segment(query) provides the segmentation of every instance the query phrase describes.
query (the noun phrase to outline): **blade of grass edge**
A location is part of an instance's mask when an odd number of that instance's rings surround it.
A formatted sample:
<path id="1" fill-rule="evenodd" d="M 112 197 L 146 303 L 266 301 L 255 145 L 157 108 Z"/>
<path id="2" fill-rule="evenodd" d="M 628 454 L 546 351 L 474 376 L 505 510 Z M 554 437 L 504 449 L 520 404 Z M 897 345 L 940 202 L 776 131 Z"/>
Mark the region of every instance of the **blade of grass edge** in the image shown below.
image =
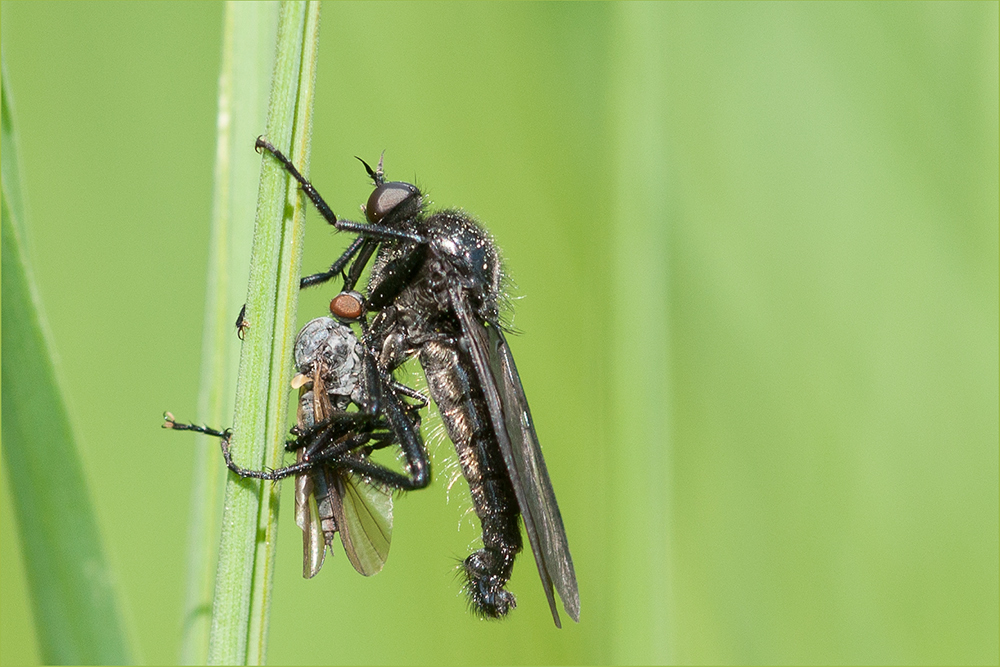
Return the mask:
<path id="1" fill-rule="evenodd" d="M 233 319 L 247 296 L 241 282 L 230 278 L 248 273 L 260 160 L 249 141 L 265 126 L 266 92 L 272 70 L 279 7 L 277 3 L 225 2 L 218 98 L 217 131 L 210 252 L 198 408 L 199 422 L 212 425 L 224 425 L 230 418 L 239 362 Z M 217 553 L 218 555 L 222 491 L 226 473 L 220 459 L 218 439 L 198 435 L 195 449 L 186 558 L 186 584 L 179 655 L 180 664 L 204 664 L 207 660 Z"/>
<path id="2" fill-rule="evenodd" d="M 294 337 L 305 207 L 297 186 L 274 160 L 263 157 L 247 299 L 247 316 L 250 322 L 240 360 L 232 443 L 234 456 L 241 465 L 254 468 L 279 466 L 284 454 L 292 344 Z M 264 660 L 277 528 L 278 486 L 272 483 L 238 479 L 231 473 L 226 488 L 225 506 L 209 650 L 210 664 L 259 664 Z M 289 157 L 304 169 L 307 165 L 318 34 L 319 4 L 314 2 L 282 2 L 281 7 L 266 136 L 277 146 L 291 146 Z"/>
<path id="3" fill-rule="evenodd" d="M 133 654 L 130 638 L 123 621 L 116 580 L 105 555 L 73 429 L 66 408 L 41 303 L 24 247 L 25 220 L 15 219 L 24 212 L 24 205 L 8 79 L 4 68 L 2 83 L 2 214 L 2 324 L 2 432 L 4 469 L 17 472 L 8 475 L 41 659 L 46 664 L 129 664 Z"/>
<path id="4" fill-rule="evenodd" d="M 269 157 L 272 167 L 278 168 L 287 185 L 286 203 L 291 205 L 292 215 L 285 218 L 286 230 L 281 249 L 278 290 L 278 307 L 275 320 L 275 345 L 272 359 L 271 394 L 279 399 L 270 403 L 273 411 L 269 416 L 269 435 L 271 446 L 268 452 L 267 465 L 271 468 L 281 466 L 285 452 L 284 446 L 288 427 L 288 400 L 293 359 L 292 352 L 297 329 L 297 305 L 304 233 L 306 201 L 297 183 Z M 295 115 L 289 155 L 295 163 L 308 170 L 310 154 L 311 126 L 318 51 L 320 2 L 313 0 L 303 5 L 305 13 L 300 52 L 295 54 L 300 63 L 294 109 Z M 258 543 L 258 557 L 255 563 L 254 582 L 262 582 L 253 589 L 248 643 L 248 659 L 253 665 L 266 662 L 267 632 L 272 589 L 275 551 L 277 540 L 277 501 L 268 514 L 260 516 L 259 527 L 262 538 Z"/>

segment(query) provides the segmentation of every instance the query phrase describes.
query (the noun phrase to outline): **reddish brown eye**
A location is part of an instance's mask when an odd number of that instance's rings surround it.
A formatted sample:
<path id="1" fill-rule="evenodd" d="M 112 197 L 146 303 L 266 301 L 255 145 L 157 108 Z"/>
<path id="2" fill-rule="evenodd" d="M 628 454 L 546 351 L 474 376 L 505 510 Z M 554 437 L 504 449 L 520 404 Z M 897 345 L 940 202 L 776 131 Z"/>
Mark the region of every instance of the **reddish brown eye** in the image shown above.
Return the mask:
<path id="1" fill-rule="evenodd" d="M 363 304 L 363 298 L 358 292 L 343 292 L 337 295 L 330 303 L 330 312 L 339 319 L 345 321 L 358 321 L 362 316 L 364 311 Z"/>
<path id="2" fill-rule="evenodd" d="M 403 182 L 388 182 L 380 185 L 372 192 L 367 203 L 365 211 L 370 223 L 378 223 L 395 208 L 412 197 L 419 196 L 419 190 L 411 184 Z"/>

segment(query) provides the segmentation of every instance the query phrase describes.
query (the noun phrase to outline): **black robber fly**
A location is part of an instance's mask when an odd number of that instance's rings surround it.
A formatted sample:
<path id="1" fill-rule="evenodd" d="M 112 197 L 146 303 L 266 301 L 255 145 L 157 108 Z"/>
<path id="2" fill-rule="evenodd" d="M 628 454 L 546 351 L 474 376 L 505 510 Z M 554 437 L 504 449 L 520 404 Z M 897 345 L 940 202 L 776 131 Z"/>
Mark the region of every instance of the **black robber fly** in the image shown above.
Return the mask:
<path id="1" fill-rule="evenodd" d="M 328 271 L 302 278 L 301 287 L 313 286 L 342 274 L 346 290 L 353 289 L 374 253 L 364 310 L 373 314 L 363 345 L 378 356 L 378 366 L 390 373 L 412 356 L 418 357 L 427 378 L 429 392 L 439 409 L 471 491 L 474 509 L 481 522 L 483 546 L 465 559 L 463 567 L 470 604 L 475 611 L 487 617 L 502 618 L 515 606 L 515 596 L 505 588 L 522 545 L 518 516 L 522 519 L 556 626 L 561 626 L 553 590 L 561 597 L 566 612 L 577 622 L 579 617 L 578 589 L 565 531 L 520 379 L 499 319 L 503 277 L 499 255 L 491 236 L 472 218 L 458 209 L 427 213 L 420 190 L 410 183 L 385 181 L 381 158 L 376 171 L 362 161 L 376 186 L 364 208 L 367 224 L 338 219 L 316 190 L 280 151 L 259 137 L 256 148 L 269 151 L 297 181 L 325 219 L 338 229 L 359 235 Z"/>
<path id="2" fill-rule="evenodd" d="M 199 432 L 220 438 L 226 466 L 242 477 L 275 480 L 295 475 L 295 520 L 303 531 L 303 576 L 310 578 L 319 572 L 337 531 L 352 565 L 362 574 L 370 575 L 380 571 L 388 555 L 392 528 L 392 488 L 409 489 L 425 487 L 430 478 L 425 452 L 419 437 L 419 411 L 427 402 L 420 394 L 381 375 L 350 327 L 325 316 L 308 322 L 296 337 L 294 353 L 297 370 L 292 386 L 300 390 L 296 425 L 285 448 L 296 452 L 297 460 L 293 465 L 269 471 L 247 470 L 233 462 L 229 444 L 231 432 L 177 422 L 166 412 L 164 427 Z M 407 460 L 406 476 L 369 460 L 372 452 L 399 443 Z M 401 400 L 401 394 L 415 399 L 415 404 Z"/>

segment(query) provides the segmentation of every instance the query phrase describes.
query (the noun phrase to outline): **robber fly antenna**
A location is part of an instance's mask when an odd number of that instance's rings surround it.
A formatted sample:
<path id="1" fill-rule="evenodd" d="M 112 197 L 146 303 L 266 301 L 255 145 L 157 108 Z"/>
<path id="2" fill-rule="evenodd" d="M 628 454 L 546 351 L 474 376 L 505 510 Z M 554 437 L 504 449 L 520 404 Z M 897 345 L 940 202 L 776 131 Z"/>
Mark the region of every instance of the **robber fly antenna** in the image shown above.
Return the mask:
<path id="1" fill-rule="evenodd" d="M 366 161 L 359 157 L 355 156 L 364 166 L 367 172 L 374 182 L 376 186 L 382 185 L 385 181 L 383 166 L 384 150 L 379 160 L 377 169 L 373 170 Z"/>

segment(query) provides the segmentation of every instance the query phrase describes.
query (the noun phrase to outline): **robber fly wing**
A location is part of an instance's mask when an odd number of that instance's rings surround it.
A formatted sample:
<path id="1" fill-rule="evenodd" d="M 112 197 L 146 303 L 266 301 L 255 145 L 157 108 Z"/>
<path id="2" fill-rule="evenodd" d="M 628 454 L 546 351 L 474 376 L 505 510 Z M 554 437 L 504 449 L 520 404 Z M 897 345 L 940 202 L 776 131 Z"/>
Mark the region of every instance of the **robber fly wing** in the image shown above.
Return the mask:
<path id="1" fill-rule="evenodd" d="M 509 347 L 501 330 L 491 324 L 487 327 L 490 345 L 490 367 L 501 388 L 500 398 L 512 447 L 513 458 L 527 492 L 527 506 L 535 521 L 548 571 L 567 612 L 574 621 L 579 622 L 579 595 L 575 572 L 561 515 L 549 476 L 520 378 Z"/>
<path id="2" fill-rule="evenodd" d="M 379 572 L 387 559 L 391 542 L 393 518 L 393 503 L 391 494 L 388 490 L 367 481 L 354 474 L 337 469 L 334 482 L 338 486 L 341 503 L 335 507 L 342 542 L 348 558 L 356 570 L 362 575 L 369 576 Z"/>
<path id="3" fill-rule="evenodd" d="M 577 583 L 563 523 L 531 417 L 530 411 L 514 361 L 502 332 L 496 326 L 481 323 L 472 312 L 467 299 L 460 288 L 451 288 L 451 301 L 461 323 L 463 335 L 468 342 L 476 374 L 481 383 L 493 426 L 521 511 L 525 527 L 556 626 L 561 626 L 553 594 L 553 584 L 561 599 L 566 611 L 574 621 L 579 621 L 579 597 Z"/>

